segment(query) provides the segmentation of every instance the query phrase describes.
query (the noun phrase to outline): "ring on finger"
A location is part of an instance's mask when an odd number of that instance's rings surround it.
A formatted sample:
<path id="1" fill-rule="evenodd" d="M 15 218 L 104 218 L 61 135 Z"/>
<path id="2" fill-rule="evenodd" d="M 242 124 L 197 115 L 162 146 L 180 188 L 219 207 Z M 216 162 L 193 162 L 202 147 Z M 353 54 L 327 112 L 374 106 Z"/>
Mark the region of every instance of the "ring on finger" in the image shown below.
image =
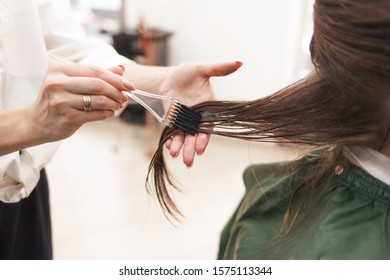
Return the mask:
<path id="1" fill-rule="evenodd" d="M 84 106 L 84 111 L 88 112 L 92 110 L 91 103 L 91 96 L 87 94 L 83 96 Z"/>

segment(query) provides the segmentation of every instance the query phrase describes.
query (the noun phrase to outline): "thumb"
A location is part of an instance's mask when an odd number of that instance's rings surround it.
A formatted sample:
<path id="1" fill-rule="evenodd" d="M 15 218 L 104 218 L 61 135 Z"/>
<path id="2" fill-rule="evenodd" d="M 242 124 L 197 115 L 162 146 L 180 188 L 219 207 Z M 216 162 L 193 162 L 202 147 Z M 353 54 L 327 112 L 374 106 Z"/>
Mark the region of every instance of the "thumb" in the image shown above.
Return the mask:
<path id="1" fill-rule="evenodd" d="M 207 64 L 203 65 L 200 67 L 200 71 L 205 77 L 220 76 L 225 76 L 230 74 L 238 70 L 243 64 L 241 61 L 235 61 L 233 62 L 224 62 Z"/>

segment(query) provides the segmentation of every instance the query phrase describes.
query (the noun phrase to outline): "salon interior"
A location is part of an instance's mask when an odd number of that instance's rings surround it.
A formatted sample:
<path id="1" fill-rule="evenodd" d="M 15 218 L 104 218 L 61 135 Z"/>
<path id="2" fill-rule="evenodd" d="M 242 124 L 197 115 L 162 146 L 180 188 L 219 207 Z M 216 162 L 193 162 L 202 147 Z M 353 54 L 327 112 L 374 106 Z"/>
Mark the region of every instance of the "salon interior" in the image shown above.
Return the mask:
<path id="1" fill-rule="evenodd" d="M 241 174 L 249 164 L 294 159 L 302 153 L 302 148 L 268 143 L 252 143 L 213 136 L 204 154 L 196 157 L 194 165 L 189 169 L 183 164 L 180 156 L 173 160 L 167 155 L 168 166 L 181 185 L 181 192 L 174 193 L 174 198 L 184 216 L 181 222 L 171 222 L 164 216 L 155 197 L 148 194 L 145 188 L 145 181 L 151 157 L 156 148 L 162 127 L 141 106 L 129 105 L 117 116 L 107 121 L 88 123 L 70 138 L 63 141 L 58 151 L 46 169 L 50 178 L 54 259 L 159 259 L 208 260 L 216 258 L 220 233 L 240 200 L 244 190 Z M 312 69 L 308 48 L 311 31 L 311 0 L 212 0 L 163 0 L 72 0 L 75 18 L 81 22 L 89 36 L 95 36 L 110 43 L 122 54 L 139 63 L 150 65 L 175 65 L 190 61 L 242 61 L 243 65 L 237 72 L 225 77 L 213 78 L 212 83 L 217 99 L 250 100 L 270 94 L 305 75 Z"/>

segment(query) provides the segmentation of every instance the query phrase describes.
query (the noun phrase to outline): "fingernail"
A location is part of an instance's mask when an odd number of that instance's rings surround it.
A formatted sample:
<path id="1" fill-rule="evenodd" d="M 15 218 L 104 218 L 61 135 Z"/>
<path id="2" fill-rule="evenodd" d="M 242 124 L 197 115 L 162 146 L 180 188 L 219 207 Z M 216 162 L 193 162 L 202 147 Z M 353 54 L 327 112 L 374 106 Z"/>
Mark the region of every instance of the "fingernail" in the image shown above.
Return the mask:
<path id="1" fill-rule="evenodd" d="M 202 151 L 196 154 L 199 156 L 200 156 L 204 154 L 204 151 Z"/>
<path id="2" fill-rule="evenodd" d="M 191 165 L 186 165 L 188 170 L 189 169 L 193 166 L 193 163 L 189 164 Z"/>
<path id="3" fill-rule="evenodd" d="M 177 158 L 179 155 L 179 153 L 178 153 L 174 155 L 173 154 L 172 158 Z"/>
<path id="4" fill-rule="evenodd" d="M 121 71 L 125 71 L 125 66 L 123 65 L 117 65 L 123 70 Z"/>
<path id="5" fill-rule="evenodd" d="M 129 90 L 134 90 L 135 88 L 135 86 L 130 82 L 126 80 L 124 80 L 123 85 Z"/>
<path id="6" fill-rule="evenodd" d="M 235 63 L 240 67 L 244 64 L 240 61 L 236 61 Z"/>
<path id="7" fill-rule="evenodd" d="M 128 102 L 129 99 L 127 95 L 125 94 L 123 94 L 122 101 L 122 103 L 124 103 Z"/>

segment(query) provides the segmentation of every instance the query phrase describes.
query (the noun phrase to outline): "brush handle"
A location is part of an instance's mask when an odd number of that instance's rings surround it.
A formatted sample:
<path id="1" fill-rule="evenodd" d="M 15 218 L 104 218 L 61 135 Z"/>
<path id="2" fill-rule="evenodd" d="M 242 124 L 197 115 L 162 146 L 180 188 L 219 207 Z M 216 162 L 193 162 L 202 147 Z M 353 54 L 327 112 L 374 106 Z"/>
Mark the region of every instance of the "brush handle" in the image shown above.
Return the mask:
<path id="1" fill-rule="evenodd" d="M 165 124 L 164 119 L 160 116 L 147 104 L 136 95 L 134 94 L 137 92 L 139 92 L 139 90 L 135 90 L 133 91 L 123 91 L 127 96 L 135 101 L 142 106 L 147 110 L 160 122 L 164 124 Z M 153 95 L 154 97 L 154 94 L 150 94 Z"/>

